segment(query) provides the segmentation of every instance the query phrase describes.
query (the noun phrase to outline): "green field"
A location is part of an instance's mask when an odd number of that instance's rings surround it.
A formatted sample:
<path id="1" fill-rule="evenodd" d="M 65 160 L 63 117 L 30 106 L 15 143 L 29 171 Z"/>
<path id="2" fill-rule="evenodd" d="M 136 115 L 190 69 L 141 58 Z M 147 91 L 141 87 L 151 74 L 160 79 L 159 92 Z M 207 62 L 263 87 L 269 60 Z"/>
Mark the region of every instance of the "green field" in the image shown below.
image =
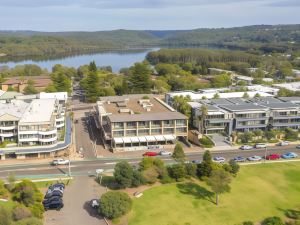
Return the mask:
<path id="1" fill-rule="evenodd" d="M 266 164 L 243 166 L 237 178 L 233 179 L 231 193 L 221 195 L 219 207 L 214 204 L 215 199 L 209 188 L 203 183 L 193 183 L 189 182 L 185 183 L 164 185 L 147 190 L 141 198 L 134 200 L 133 209 L 129 217 L 129 225 L 235 225 L 247 220 L 257 222 L 269 216 L 277 216 L 284 217 L 285 210 L 294 208 L 300 205 L 300 162 L 294 162 L 292 163 L 282 163 Z"/>

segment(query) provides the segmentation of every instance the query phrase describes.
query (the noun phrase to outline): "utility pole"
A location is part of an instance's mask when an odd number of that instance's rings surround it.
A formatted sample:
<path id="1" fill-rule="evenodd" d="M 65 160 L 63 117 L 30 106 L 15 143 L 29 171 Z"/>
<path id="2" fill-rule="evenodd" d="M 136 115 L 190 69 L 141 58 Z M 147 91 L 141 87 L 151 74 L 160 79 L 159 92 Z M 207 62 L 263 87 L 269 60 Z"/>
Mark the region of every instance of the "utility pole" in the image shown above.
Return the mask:
<path id="1" fill-rule="evenodd" d="M 264 164 L 266 162 L 267 152 L 267 145 L 265 148 L 264 160 Z"/>

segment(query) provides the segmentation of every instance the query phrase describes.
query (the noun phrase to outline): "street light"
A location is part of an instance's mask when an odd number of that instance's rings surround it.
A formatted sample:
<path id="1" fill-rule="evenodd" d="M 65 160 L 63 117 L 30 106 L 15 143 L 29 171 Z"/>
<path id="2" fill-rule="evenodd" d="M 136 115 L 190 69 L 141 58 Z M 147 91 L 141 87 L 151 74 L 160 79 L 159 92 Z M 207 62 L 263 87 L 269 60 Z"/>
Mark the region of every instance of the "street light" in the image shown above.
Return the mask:
<path id="1" fill-rule="evenodd" d="M 264 158 L 264 162 L 266 162 L 267 152 L 267 146 L 265 146 L 265 153 Z"/>

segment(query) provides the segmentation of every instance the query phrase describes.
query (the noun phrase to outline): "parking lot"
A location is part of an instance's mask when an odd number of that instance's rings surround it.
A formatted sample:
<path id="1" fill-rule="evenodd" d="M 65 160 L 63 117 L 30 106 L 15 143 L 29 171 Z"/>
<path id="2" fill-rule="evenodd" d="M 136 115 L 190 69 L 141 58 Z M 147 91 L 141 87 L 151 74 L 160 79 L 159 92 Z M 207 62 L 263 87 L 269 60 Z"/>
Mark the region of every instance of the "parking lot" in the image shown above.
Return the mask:
<path id="1" fill-rule="evenodd" d="M 90 199 L 100 198 L 101 194 L 105 193 L 106 189 L 102 187 L 97 183 L 95 182 L 93 178 L 86 176 L 80 176 L 82 177 L 77 177 L 72 181 L 70 185 L 66 186 L 63 197 L 64 207 L 59 211 L 54 210 L 50 210 L 45 212 L 45 218 L 44 225 L 80 225 L 84 224 L 93 225 L 106 225 L 103 219 L 98 214 L 96 210 L 91 208 L 90 203 Z"/>

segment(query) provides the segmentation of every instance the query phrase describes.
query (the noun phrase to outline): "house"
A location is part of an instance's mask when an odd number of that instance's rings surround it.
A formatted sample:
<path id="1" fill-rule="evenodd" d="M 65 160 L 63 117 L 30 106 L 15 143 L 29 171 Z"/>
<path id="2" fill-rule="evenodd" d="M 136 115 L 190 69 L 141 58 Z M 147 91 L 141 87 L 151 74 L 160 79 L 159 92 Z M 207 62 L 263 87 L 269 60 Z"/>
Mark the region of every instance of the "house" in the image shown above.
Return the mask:
<path id="1" fill-rule="evenodd" d="M 44 91 L 45 88 L 52 83 L 51 78 L 48 76 L 27 76 L 23 77 L 12 77 L 5 81 L 1 84 L 1 89 L 4 91 L 8 91 L 11 89 L 12 89 L 18 92 L 23 92 L 26 86 L 27 86 L 28 80 L 33 80 L 34 82 L 34 87 L 35 87 L 37 91 Z"/>
<path id="2" fill-rule="evenodd" d="M 188 120 L 186 116 L 178 112 L 161 100 L 159 96 L 151 95 L 125 95 L 123 96 L 115 96 L 101 97 L 97 104 L 97 114 L 96 118 L 99 130 L 101 130 L 102 138 L 108 148 L 114 151 L 123 151 L 142 150 L 161 149 L 171 147 L 174 145 L 177 138 L 187 138 L 188 132 Z"/>

